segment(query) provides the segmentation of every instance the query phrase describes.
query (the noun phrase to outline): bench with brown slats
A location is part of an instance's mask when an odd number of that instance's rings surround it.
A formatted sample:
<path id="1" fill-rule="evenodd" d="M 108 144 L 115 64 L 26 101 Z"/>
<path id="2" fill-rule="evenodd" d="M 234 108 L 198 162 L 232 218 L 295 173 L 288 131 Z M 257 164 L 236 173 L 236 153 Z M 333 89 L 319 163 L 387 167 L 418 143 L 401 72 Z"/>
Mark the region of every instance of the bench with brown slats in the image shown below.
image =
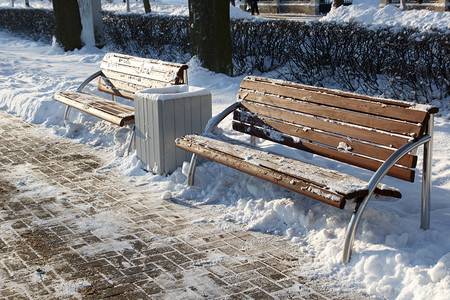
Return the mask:
<path id="1" fill-rule="evenodd" d="M 70 111 L 72 107 L 100 118 L 120 126 L 134 124 L 134 108 L 116 101 L 116 96 L 131 100 L 133 100 L 135 92 L 145 89 L 166 87 L 172 85 L 187 84 L 187 65 L 137 57 L 114 53 L 108 53 L 102 60 L 99 71 L 90 76 L 80 85 L 76 91 L 66 91 L 57 93 L 54 99 L 67 105 L 64 121 L 68 119 Z M 85 86 L 97 77 L 98 81 L 97 89 L 113 96 L 111 100 L 82 91 Z"/>
<path id="2" fill-rule="evenodd" d="M 348 262 L 358 222 L 369 199 L 374 194 L 400 198 L 402 194 L 396 189 L 380 183 L 381 179 L 386 175 L 412 182 L 415 176 L 417 156 L 413 154 L 419 146 L 424 145 L 424 160 L 422 194 L 422 228 L 429 229 L 429 211 L 431 180 L 431 150 L 433 126 L 433 114 L 438 112 L 438 108 L 422 105 L 416 106 L 410 103 L 309 86 L 278 80 L 259 77 L 246 77 L 242 82 L 237 96 L 239 100 L 213 119 L 203 135 L 187 135 L 176 140 L 177 146 L 194 153 L 191 162 L 188 178 L 188 186 L 193 184 L 196 160 L 199 155 L 249 174 L 266 180 L 341 209 L 351 200 L 355 203 L 354 213 L 349 224 L 342 259 L 343 263 Z M 256 146 L 256 137 L 290 147 L 294 150 L 303 151 L 376 172 L 368 182 L 350 175 L 314 165 L 310 162 L 300 161 L 261 149 Z M 251 136 L 251 144 L 241 142 L 213 134 L 213 130 L 225 117 L 233 112 L 233 129 Z"/>

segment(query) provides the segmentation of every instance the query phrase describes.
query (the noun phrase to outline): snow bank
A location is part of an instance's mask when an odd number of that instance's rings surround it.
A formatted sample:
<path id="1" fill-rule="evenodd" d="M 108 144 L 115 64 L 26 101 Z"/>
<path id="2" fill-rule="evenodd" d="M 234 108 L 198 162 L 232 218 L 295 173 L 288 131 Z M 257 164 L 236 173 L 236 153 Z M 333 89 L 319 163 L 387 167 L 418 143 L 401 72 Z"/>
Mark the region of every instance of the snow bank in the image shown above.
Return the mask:
<path id="1" fill-rule="evenodd" d="M 333 10 L 324 17 L 319 20 L 323 22 L 358 22 L 370 25 L 371 28 L 388 27 L 399 27 L 404 26 L 413 27 L 423 31 L 433 29 L 450 30 L 450 12 L 438 12 L 426 10 L 401 10 L 393 5 L 389 5 L 383 8 L 379 8 L 379 0 L 354 0 L 353 5 L 347 6 L 343 6 Z"/>

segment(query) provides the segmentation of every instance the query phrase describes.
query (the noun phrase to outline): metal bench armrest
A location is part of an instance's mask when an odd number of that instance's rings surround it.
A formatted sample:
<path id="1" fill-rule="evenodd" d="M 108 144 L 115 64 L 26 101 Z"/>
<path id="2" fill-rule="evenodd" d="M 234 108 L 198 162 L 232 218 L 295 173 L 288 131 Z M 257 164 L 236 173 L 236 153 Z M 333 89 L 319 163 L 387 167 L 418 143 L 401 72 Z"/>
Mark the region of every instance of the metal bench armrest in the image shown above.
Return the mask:
<path id="1" fill-rule="evenodd" d="M 239 106 L 240 102 L 235 102 L 219 114 L 213 117 L 208 121 L 204 134 L 211 133 L 220 123 L 225 118 L 231 113 Z"/>
<path id="2" fill-rule="evenodd" d="M 205 134 L 211 133 L 220 123 L 220 122 L 236 109 L 240 104 L 240 102 L 235 102 L 219 114 L 213 117 L 209 120 L 205 130 L 204 133 Z M 187 179 L 187 186 L 192 186 L 194 183 L 194 177 L 197 158 L 197 154 L 194 153 L 191 158 Z"/>
<path id="3" fill-rule="evenodd" d="M 96 72 L 90 76 L 84 81 L 80 84 L 76 91 L 78 92 L 82 91 L 83 88 L 90 82 L 94 79 L 102 75 L 102 71 L 101 70 Z"/>

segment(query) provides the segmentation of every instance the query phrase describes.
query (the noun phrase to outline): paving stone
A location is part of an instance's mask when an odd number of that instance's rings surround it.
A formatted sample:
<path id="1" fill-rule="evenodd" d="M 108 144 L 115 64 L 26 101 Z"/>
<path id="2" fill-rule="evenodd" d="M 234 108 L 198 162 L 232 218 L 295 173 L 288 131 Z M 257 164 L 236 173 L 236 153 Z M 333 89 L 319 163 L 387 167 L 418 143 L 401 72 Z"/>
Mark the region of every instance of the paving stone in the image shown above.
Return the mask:
<path id="1" fill-rule="evenodd" d="M 185 264 L 191 262 L 192 260 L 188 257 L 184 255 L 177 251 L 171 251 L 173 252 L 168 252 L 164 253 L 165 258 L 166 257 L 176 264 L 179 265 Z"/>
<path id="2" fill-rule="evenodd" d="M 248 296 L 253 299 L 269 300 L 274 299 L 273 297 L 266 293 L 262 290 L 257 288 L 249 291 L 244 292 L 244 294 Z"/>
<path id="3" fill-rule="evenodd" d="M 246 291 L 255 289 L 257 287 L 248 281 L 242 281 L 236 284 L 232 285 L 231 285 L 228 287 L 231 293 L 233 294 L 237 294 L 242 293 Z"/>
<path id="4" fill-rule="evenodd" d="M 147 280 L 142 280 L 144 281 L 137 281 L 136 284 L 139 285 L 142 290 L 148 295 L 154 295 L 159 294 L 164 292 L 164 289 L 161 287 L 155 282 Z"/>
<path id="5" fill-rule="evenodd" d="M 255 270 L 265 267 L 265 265 L 261 262 L 258 261 L 253 263 L 248 263 L 238 266 L 237 266 L 232 269 L 235 273 L 240 273 Z"/>
<path id="6" fill-rule="evenodd" d="M 270 293 L 278 291 L 282 289 L 283 287 L 275 283 L 264 277 L 260 277 L 262 278 L 258 278 L 249 280 L 250 282 L 259 287 L 263 290 L 270 294 Z"/>
<path id="7" fill-rule="evenodd" d="M 257 278 L 261 277 L 261 275 L 255 271 L 247 271 L 249 272 L 244 272 L 234 275 L 222 278 L 225 281 L 230 284 L 237 284 L 240 282 L 241 282 Z"/>
<path id="8" fill-rule="evenodd" d="M 270 267 L 263 267 L 256 270 L 256 271 L 262 275 L 263 275 L 275 281 L 276 281 L 287 278 L 285 277 L 287 276 Z"/>

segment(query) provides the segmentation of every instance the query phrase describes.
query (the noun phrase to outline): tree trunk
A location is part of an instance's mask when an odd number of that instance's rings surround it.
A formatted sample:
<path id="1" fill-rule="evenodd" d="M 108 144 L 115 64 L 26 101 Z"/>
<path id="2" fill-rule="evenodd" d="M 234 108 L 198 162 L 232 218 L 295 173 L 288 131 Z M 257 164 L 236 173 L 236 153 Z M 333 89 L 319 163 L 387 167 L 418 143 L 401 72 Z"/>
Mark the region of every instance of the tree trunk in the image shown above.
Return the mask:
<path id="1" fill-rule="evenodd" d="M 151 12 L 151 8 L 149 0 L 143 0 L 144 7 L 145 13 L 149 13 Z"/>
<path id="2" fill-rule="evenodd" d="M 25 3 L 26 7 L 30 7 L 30 5 L 29 0 L 25 0 Z"/>
<path id="3" fill-rule="evenodd" d="M 82 28 L 80 16 L 79 8 L 77 0 L 53 0 L 53 6 L 55 22 L 55 33 L 57 41 L 62 45 L 65 51 L 72 51 L 75 49 L 79 49 L 82 47 L 81 34 Z"/>
<path id="4" fill-rule="evenodd" d="M 197 56 L 204 67 L 212 71 L 220 73 L 224 73 L 231 76 L 233 71 L 232 58 L 232 53 L 230 27 L 230 13 L 229 0 L 217 0 L 213 1 L 197 0 L 189 0 L 189 16 L 190 22 L 191 52 L 192 56 Z"/>
<path id="5" fill-rule="evenodd" d="M 332 8 L 337 8 L 343 5 L 344 5 L 344 0 L 332 0 Z"/>

